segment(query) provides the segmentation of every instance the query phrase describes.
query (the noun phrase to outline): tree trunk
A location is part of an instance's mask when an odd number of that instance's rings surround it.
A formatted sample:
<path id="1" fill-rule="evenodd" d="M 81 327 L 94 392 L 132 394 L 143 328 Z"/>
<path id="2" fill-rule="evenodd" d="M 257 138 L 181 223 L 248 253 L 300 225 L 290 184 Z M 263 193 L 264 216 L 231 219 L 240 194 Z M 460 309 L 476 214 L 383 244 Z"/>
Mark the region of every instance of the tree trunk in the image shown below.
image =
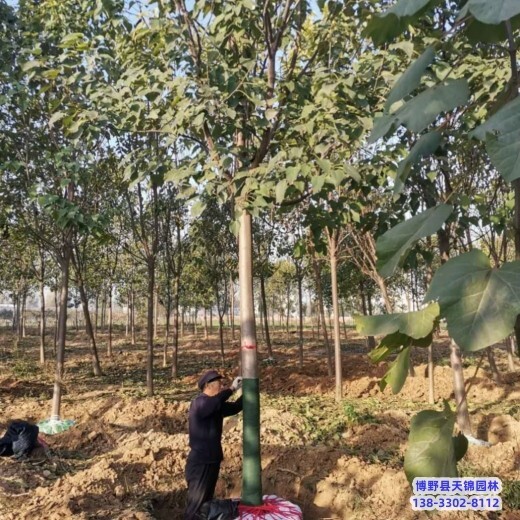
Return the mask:
<path id="1" fill-rule="evenodd" d="M 109 283 L 108 304 L 108 329 L 107 350 L 107 354 L 109 358 L 113 357 L 112 347 L 112 343 L 113 337 L 112 339 L 113 327 L 113 289 L 112 282 Z"/>
<path id="2" fill-rule="evenodd" d="M 269 358 L 273 359 L 273 354 L 271 341 L 269 329 L 268 317 L 267 306 L 267 302 L 265 286 L 265 279 L 263 275 L 260 278 L 260 288 L 262 304 L 263 312 L 263 316 L 265 335 L 265 339 Z"/>
<path id="3" fill-rule="evenodd" d="M 77 249 L 75 256 L 72 252 L 71 259 L 76 275 L 76 283 L 79 293 L 82 306 L 87 334 L 90 339 L 90 347 L 93 376 L 102 376 L 102 371 L 100 366 L 96 343 L 96 339 L 93 328 L 88 305 L 88 299 L 84 284 L 82 273 L 80 269 L 80 265 L 78 261 Z"/>
<path id="4" fill-rule="evenodd" d="M 465 434 L 471 435 L 472 433 L 467 402 L 465 387 L 462 364 L 462 358 L 460 349 L 456 343 L 451 339 L 451 351 L 450 360 L 453 371 L 454 381 L 454 392 L 457 405 L 457 423 L 461 431 Z"/>
<path id="5" fill-rule="evenodd" d="M 130 299 L 130 295 L 131 294 L 127 293 L 127 305 L 126 320 L 125 337 L 128 337 L 129 333 L 130 325 L 130 310 L 131 306 Z"/>
<path id="6" fill-rule="evenodd" d="M 333 317 L 335 366 L 335 400 L 339 403 L 343 397 L 342 380 L 342 362 L 341 351 L 339 309 L 337 270 L 337 252 L 338 242 L 335 230 L 334 232 L 328 234 L 330 264 L 331 270 L 331 278 L 332 298 L 334 319 Z"/>
<path id="7" fill-rule="evenodd" d="M 28 291 L 24 290 L 22 300 L 21 324 L 21 334 L 22 338 L 26 338 L 26 310 L 27 292 Z"/>
<path id="8" fill-rule="evenodd" d="M 428 377 L 429 399 L 429 404 L 435 404 L 434 381 L 434 372 L 433 349 L 433 341 L 428 348 Z"/>
<path id="9" fill-rule="evenodd" d="M 508 361 L 508 365 L 509 371 L 515 371 L 516 369 L 514 357 L 515 343 L 515 339 L 513 335 L 506 340 L 506 345 Z"/>
<path id="10" fill-rule="evenodd" d="M 340 304 L 342 321 L 344 336 L 345 340 L 348 340 L 348 333 L 346 323 L 345 313 L 344 308 L 343 301 L 340 301 Z"/>
<path id="11" fill-rule="evenodd" d="M 53 393 L 51 413 L 51 419 L 59 420 L 60 416 L 63 375 L 64 373 L 64 365 L 67 325 L 67 311 L 68 295 L 69 273 L 72 251 L 71 236 L 66 237 L 63 249 L 63 256 L 60 263 L 61 271 L 61 287 L 60 292 L 58 334 L 56 362 L 54 388 Z"/>
<path id="12" fill-rule="evenodd" d="M 163 368 L 167 367 L 167 352 L 169 344 L 170 329 L 171 301 L 169 297 L 166 307 L 166 311 L 165 336 L 163 350 Z"/>
<path id="13" fill-rule="evenodd" d="M 232 276 L 230 278 L 230 310 L 231 332 L 231 337 L 232 341 L 235 341 L 234 318 L 234 309 L 235 305 L 234 294 L 234 282 Z"/>
<path id="14" fill-rule="evenodd" d="M 204 336 L 205 340 L 208 340 L 209 336 L 208 326 L 207 313 L 207 309 L 205 306 L 204 311 Z"/>
<path id="15" fill-rule="evenodd" d="M 147 260 L 148 281 L 147 302 L 147 363 L 146 374 L 147 396 L 151 398 L 154 394 L 153 375 L 154 336 L 154 300 L 155 278 L 155 258 L 150 256 Z"/>
<path id="16" fill-rule="evenodd" d="M 497 367 L 495 359 L 494 354 L 491 347 L 487 347 L 486 351 L 489 364 L 493 380 L 497 383 L 501 383 L 501 377 Z"/>
<path id="17" fill-rule="evenodd" d="M 364 283 L 362 281 L 360 284 L 360 292 L 362 308 L 363 315 L 371 315 L 372 313 L 371 304 L 371 300 L 370 296 L 366 294 L 365 289 Z M 374 336 L 367 336 L 367 344 L 368 348 L 373 349 L 376 347 L 376 342 Z"/>
<path id="18" fill-rule="evenodd" d="M 58 288 L 56 285 L 56 289 L 54 292 L 55 315 L 54 339 L 53 344 L 54 354 L 56 357 L 57 353 L 58 331 L 59 327 L 59 313 L 58 292 Z"/>
<path id="19" fill-rule="evenodd" d="M 304 358 L 303 360 L 304 355 L 303 348 L 303 296 L 302 291 L 303 279 L 301 272 L 297 279 L 298 285 L 298 293 L 299 315 L 299 365 L 302 369 Z"/>
<path id="20" fill-rule="evenodd" d="M 318 263 L 315 257 L 315 254 L 313 250 L 313 256 L 312 261 L 317 293 L 318 306 L 319 306 L 320 321 L 322 326 L 325 345 L 327 357 L 327 363 L 328 375 L 332 377 L 333 371 L 333 367 L 331 350 L 328 335 L 326 324 L 321 281 L 321 271 Z"/>
<path id="21" fill-rule="evenodd" d="M 45 363 L 45 343 L 46 321 L 45 298 L 45 291 L 44 270 L 43 263 L 42 268 L 40 283 L 40 363 L 43 364 Z"/>
<path id="22" fill-rule="evenodd" d="M 179 335 L 179 302 L 180 280 L 180 274 L 176 273 L 175 283 L 174 304 L 174 321 L 173 342 L 172 369 L 171 373 L 172 379 L 176 379 L 178 376 L 178 357 Z"/>
<path id="23" fill-rule="evenodd" d="M 131 294 L 131 312 L 130 316 L 131 336 L 131 345 L 134 346 L 136 345 L 136 340 L 135 319 L 135 292 L 132 287 Z"/>
<path id="24" fill-rule="evenodd" d="M 290 304 L 290 286 L 288 283 L 286 292 L 287 304 L 286 323 L 286 333 L 289 334 L 290 330 L 289 325 L 291 305 Z"/>
<path id="25" fill-rule="evenodd" d="M 156 289 L 154 292 L 154 318 L 153 331 L 153 335 L 154 339 L 158 337 L 158 293 Z"/>
<path id="26" fill-rule="evenodd" d="M 223 367 L 225 364 L 224 343 L 224 316 L 223 314 L 219 314 L 219 337 L 220 343 L 221 361 Z"/>
<path id="27" fill-rule="evenodd" d="M 252 231 L 252 217 L 244 210 L 241 216 L 239 238 L 239 275 L 240 297 L 241 357 L 242 364 L 244 406 L 243 415 L 243 471 L 242 502 L 247 505 L 262 505 L 261 457 L 260 452 L 260 405 L 259 382 L 257 354 L 256 326 L 254 311 L 253 286 Z"/>
<path id="28" fill-rule="evenodd" d="M 99 313 L 99 296 L 100 295 L 96 294 L 95 303 L 95 310 L 94 329 L 94 334 L 97 338 L 98 323 Z"/>

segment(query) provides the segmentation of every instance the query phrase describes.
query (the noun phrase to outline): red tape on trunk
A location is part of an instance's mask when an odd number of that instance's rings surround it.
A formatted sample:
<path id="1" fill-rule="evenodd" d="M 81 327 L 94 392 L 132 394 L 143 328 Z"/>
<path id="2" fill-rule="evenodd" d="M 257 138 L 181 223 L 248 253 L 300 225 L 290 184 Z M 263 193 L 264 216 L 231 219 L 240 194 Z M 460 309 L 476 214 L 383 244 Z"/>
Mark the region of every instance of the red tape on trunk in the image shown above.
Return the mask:
<path id="1" fill-rule="evenodd" d="M 242 350 L 254 350 L 258 347 L 255 345 L 242 345 Z"/>

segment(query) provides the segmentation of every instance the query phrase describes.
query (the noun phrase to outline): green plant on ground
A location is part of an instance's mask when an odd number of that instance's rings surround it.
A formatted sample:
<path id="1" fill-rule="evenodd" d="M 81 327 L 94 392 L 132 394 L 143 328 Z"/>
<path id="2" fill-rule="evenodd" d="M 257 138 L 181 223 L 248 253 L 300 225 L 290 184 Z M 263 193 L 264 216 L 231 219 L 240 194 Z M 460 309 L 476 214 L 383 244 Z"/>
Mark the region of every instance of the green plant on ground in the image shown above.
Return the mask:
<path id="1" fill-rule="evenodd" d="M 503 506 L 508 508 L 514 511 L 520 510 L 520 480 L 505 480 L 502 482 L 503 486 L 502 495 Z"/>

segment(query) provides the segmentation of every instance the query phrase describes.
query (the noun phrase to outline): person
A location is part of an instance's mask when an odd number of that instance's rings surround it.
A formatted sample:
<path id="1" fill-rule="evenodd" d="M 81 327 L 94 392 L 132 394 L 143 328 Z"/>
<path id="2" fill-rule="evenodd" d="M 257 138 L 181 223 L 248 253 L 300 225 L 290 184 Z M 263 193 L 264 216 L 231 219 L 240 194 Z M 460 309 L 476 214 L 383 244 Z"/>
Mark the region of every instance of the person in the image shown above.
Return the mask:
<path id="1" fill-rule="evenodd" d="M 241 411 L 243 407 L 241 395 L 235 402 L 228 402 L 229 398 L 241 388 L 242 378 L 236 377 L 229 388 L 223 388 L 223 376 L 213 369 L 202 375 L 197 383 L 201 393 L 191 402 L 188 419 L 189 431 L 189 445 L 191 449 L 187 459 L 185 474 L 188 487 L 187 502 L 184 520 L 196 520 L 197 514 L 203 503 L 213 498 L 223 455 L 221 442 L 224 417 L 235 415 Z"/>

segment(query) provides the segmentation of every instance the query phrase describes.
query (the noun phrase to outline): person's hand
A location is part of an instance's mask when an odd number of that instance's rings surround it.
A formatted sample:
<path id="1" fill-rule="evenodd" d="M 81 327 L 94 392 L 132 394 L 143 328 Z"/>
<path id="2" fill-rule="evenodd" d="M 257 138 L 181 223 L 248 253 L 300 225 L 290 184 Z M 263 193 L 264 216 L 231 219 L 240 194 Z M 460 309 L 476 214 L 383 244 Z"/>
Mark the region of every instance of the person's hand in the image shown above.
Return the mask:
<path id="1" fill-rule="evenodd" d="M 230 387 L 234 392 L 241 388 L 242 386 L 242 377 L 238 376 L 233 381 Z"/>

